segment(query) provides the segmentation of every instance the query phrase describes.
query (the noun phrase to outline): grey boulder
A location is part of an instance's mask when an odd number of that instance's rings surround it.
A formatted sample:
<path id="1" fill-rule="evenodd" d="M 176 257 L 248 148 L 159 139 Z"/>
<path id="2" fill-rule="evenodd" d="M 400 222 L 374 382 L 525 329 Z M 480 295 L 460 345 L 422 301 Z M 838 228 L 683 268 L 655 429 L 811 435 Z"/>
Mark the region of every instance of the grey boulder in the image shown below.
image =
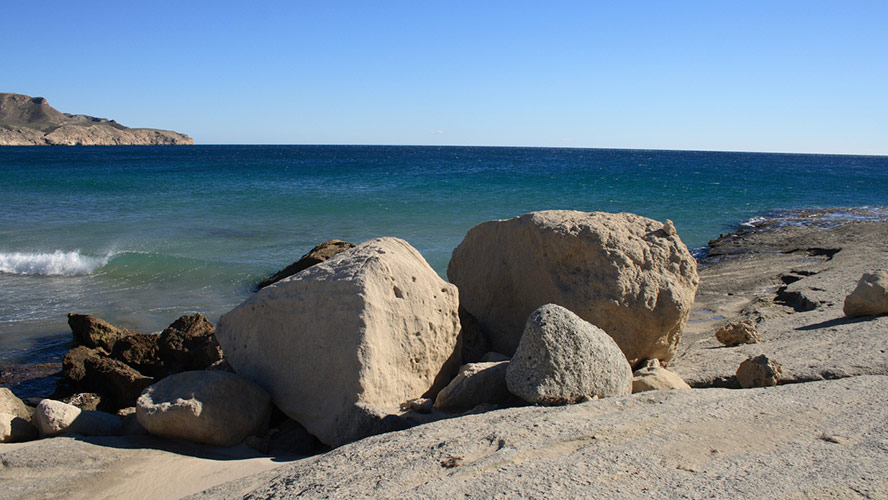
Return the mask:
<path id="1" fill-rule="evenodd" d="M 551 405 L 575 403 L 591 399 L 630 394 L 632 389 L 632 371 L 624 355 L 613 339 L 600 329 L 585 321 L 567 309 L 556 304 L 547 304 L 534 311 L 528 319 L 520 343 L 507 369 L 506 381 L 509 391 L 530 403 Z"/>
<path id="2" fill-rule="evenodd" d="M 850 317 L 859 316 L 873 316 L 888 313 L 888 271 L 882 270 L 873 273 L 864 273 L 859 281 L 857 286 L 853 292 L 846 297 L 844 304 L 843 311 L 845 315 Z"/>

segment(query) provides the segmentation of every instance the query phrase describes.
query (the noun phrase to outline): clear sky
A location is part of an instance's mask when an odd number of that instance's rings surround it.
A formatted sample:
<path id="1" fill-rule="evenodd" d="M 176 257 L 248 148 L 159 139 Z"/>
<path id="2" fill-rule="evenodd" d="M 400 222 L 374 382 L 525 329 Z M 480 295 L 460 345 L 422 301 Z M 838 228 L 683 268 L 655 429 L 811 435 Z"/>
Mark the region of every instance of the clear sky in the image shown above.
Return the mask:
<path id="1" fill-rule="evenodd" d="M 166 128 L 188 133 L 200 144 L 423 144 L 548 146 L 888 154 L 888 1 L 579 1 L 575 2 L 471 1 L 348 2 L 344 1 L 278 2 L 172 1 L 132 2 L 9 0 L 0 11 L 3 62 L 0 66 L 0 90 L 44 97 L 60 111 L 112 118 L 128 126 Z"/>

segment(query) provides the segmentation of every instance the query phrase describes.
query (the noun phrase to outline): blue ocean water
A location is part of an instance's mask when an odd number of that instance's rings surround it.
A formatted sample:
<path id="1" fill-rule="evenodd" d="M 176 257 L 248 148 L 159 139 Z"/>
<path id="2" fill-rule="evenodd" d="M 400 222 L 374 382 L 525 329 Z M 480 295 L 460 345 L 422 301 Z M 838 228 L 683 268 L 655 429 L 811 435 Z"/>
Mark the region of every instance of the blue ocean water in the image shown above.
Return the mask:
<path id="1" fill-rule="evenodd" d="M 296 259 L 320 241 L 336 238 L 357 242 L 385 234 L 405 238 L 444 276 L 451 251 L 469 228 L 485 220 L 514 217 L 533 210 L 567 209 L 633 212 L 660 220 L 671 218 L 689 248 L 704 247 L 709 240 L 751 218 L 790 209 L 888 205 L 888 157 L 589 149 L 363 146 L 196 146 L 192 147 L 0 147 L 0 364 L 41 361 L 63 353 L 70 339 L 65 314 L 72 311 L 96 314 L 116 324 L 143 331 L 158 331 L 184 313 L 202 312 L 213 321 L 247 296 L 258 281 Z"/>

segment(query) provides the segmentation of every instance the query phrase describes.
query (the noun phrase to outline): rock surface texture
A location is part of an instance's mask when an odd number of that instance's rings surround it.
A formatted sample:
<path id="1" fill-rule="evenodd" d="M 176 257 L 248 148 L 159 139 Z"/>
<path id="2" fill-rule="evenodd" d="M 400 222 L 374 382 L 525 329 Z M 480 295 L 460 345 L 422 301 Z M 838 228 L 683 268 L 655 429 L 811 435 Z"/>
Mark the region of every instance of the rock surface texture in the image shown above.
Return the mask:
<path id="1" fill-rule="evenodd" d="M 848 317 L 843 313 L 843 302 L 852 291 L 862 274 L 888 268 L 888 222 L 860 221 L 873 216 L 872 209 L 841 209 L 840 213 L 850 212 L 856 219 L 838 226 L 835 211 L 805 211 L 800 214 L 798 224 L 775 223 L 726 235 L 710 243 L 710 255 L 701 262 L 701 284 L 696 303 L 676 356 L 669 366 L 693 387 L 739 387 L 734 374 L 743 360 L 763 354 L 780 362 L 782 366 L 781 383 L 793 383 L 871 374 L 888 376 L 888 315 Z M 735 321 L 746 319 L 754 321 L 764 343 L 723 347 L 711 333 L 726 320 Z M 805 297 L 818 304 L 814 309 L 807 309 L 792 297 Z"/>
<path id="2" fill-rule="evenodd" d="M 780 364 L 764 355 L 760 355 L 748 359 L 741 363 L 737 370 L 736 375 L 737 380 L 741 387 L 747 388 L 777 386 L 782 373 L 782 368 Z"/>
<path id="3" fill-rule="evenodd" d="M 754 322 L 747 320 L 730 322 L 717 330 L 715 334 L 716 339 L 724 345 L 729 347 L 744 344 L 752 344 L 762 342 L 758 333 Z"/>
<path id="4" fill-rule="evenodd" d="M 506 384 L 506 373 L 509 362 L 504 360 L 499 362 L 473 363 L 463 365 L 454 379 L 438 393 L 434 405 L 437 409 L 456 409 L 467 410 L 486 403 L 497 404 L 502 404 L 510 400 L 510 393 Z"/>
<path id="5" fill-rule="evenodd" d="M 509 391 L 530 403 L 537 404 L 567 404 L 590 399 L 630 394 L 632 389 L 632 372 L 627 360 L 612 338 L 600 329 L 590 324 L 563 307 L 552 304 L 547 304 L 534 311 L 528 319 L 518 347 L 507 369 L 506 380 Z"/>
<path id="6" fill-rule="evenodd" d="M 83 115 L 74 115 L 60 112 L 50 106 L 45 98 L 8 93 L 0 93 L 0 145 L 18 146 L 51 145 L 176 145 L 193 144 L 193 140 L 186 135 L 171 131 L 142 128 L 128 128 L 111 120 Z"/>
<path id="7" fill-rule="evenodd" d="M 852 317 L 861 316 L 873 316 L 888 313 L 888 271 L 883 270 L 873 273 L 864 273 L 853 292 L 847 296 L 844 302 L 843 310 L 846 316 Z"/>
<path id="8" fill-rule="evenodd" d="M 560 304 L 608 333 L 617 343 L 633 366 L 646 359 L 668 360 L 672 357 L 691 308 L 698 283 L 696 262 L 675 232 L 674 226 L 628 213 L 616 214 L 557 210 L 530 213 L 510 220 L 489 221 L 472 228 L 453 253 L 448 269 L 448 279 L 459 287 L 461 305 L 476 318 L 489 337 L 492 350 L 512 355 L 518 345 L 525 322 L 529 314 L 544 303 Z"/>
<path id="9" fill-rule="evenodd" d="M 269 390 L 277 407 L 325 443 L 334 446 L 349 442 L 380 428 L 371 422 L 386 411 L 397 412 L 402 402 L 421 397 L 433 397 L 452 377 L 459 365 L 459 333 L 457 288 L 443 281 L 412 246 L 398 238 L 378 238 L 364 243 L 261 290 L 220 319 L 216 333 L 228 360 L 236 372 Z"/>
<path id="10" fill-rule="evenodd" d="M 139 423 L 152 434 L 162 437 L 185 440 L 217 446 L 232 446 L 241 442 L 245 437 L 256 434 L 262 435 L 267 427 L 271 409 L 270 395 L 257 385 L 231 373 L 214 370 L 184 372 L 172 375 L 147 388 L 137 401 L 136 412 Z"/>
<path id="11" fill-rule="evenodd" d="M 632 393 L 644 392 L 654 390 L 691 389 L 690 386 L 676 374 L 662 367 L 657 359 L 647 361 L 645 366 L 633 373 L 632 388 Z"/>
<path id="12" fill-rule="evenodd" d="M 300 462 L 209 490 L 193 499 L 252 498 L 330 498 L 442 499 L 465 498 L 496 498 L 707 499 L 720 498 L 819 499 L 888 498 L 887 405 L 873 403 L 888 400 L 888 384 L 885 376 L 870 376 L 742 391 L 722 389 L 651 392 L 560 407 L 534 407 L 514 408 L 437 422 L 389 435 L 373 437 Z"/>

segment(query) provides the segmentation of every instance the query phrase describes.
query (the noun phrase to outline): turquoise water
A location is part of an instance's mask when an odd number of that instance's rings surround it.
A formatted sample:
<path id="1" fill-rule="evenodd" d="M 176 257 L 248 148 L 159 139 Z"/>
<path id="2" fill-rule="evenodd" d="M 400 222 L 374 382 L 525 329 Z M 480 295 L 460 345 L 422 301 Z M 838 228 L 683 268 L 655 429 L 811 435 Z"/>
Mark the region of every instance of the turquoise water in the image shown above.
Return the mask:
<path id="1" fill-rule="evenodd" d="M 259 280 L 294 260 L 317 243 L 334 237 L 356 242 L 387 234 L 407 239 L 443 276 L 451 252 L 469 228 L 485 220 L 511 217 L 541 209 L 630 211 L 661 220 L 672 219 L 688 246 L 695 249 L 750 218 L 788 209 L 888 205 L 888 157 L 577 149 L 510 148 L 323 146 L 197 146 L 193 147 L 154 147 L 0 148 L 0 365 L 49 359 L 66 348 L 69 337 L 65 315 L 72 311 L 96 314 L 127 327 L 145 331 L 159 331 L 183 313 L 201 312 L 213 320 L 244 299 Z"/>

